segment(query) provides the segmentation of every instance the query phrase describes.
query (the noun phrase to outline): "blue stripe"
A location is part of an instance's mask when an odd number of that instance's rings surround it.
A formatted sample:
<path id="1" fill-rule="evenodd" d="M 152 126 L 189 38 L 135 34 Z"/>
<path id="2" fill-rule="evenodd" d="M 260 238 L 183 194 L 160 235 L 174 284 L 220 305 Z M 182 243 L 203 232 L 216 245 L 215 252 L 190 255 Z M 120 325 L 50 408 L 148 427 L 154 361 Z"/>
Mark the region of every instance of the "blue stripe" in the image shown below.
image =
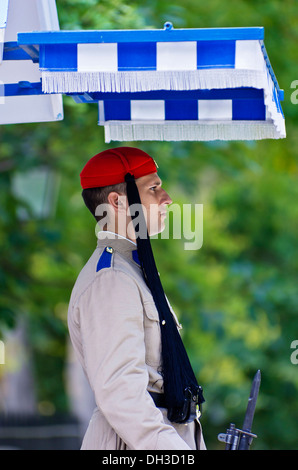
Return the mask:
<path id="1" fill-rule="evenodd" d="M 60 45 L 45 45 L 40 47 L 40 69 L 44 69 L 54 71 L 60 71 L 64 70 L 71 71 L 77 71 L 77 44 L 62 44 Z"/>
<path id="2" fill-rule="evenodd" d="M 214 28 L 190 29 L 150 30 L 115 30 L 73 31 L 61 31 L 23 32 L 18 33 L 18 44 L 24 44 L 39 45 L 46 44 L 64 44 L 93 43 L 148 42 L 189 41 L 231 40 L 264 40 L 264 27 L 245 27 L 243 28 Z"/>
<path id="3" fill-rule="evenodd" d="M 111 267 L 112 255 L 113 254 L 109 252 L 105 249 L 100 257 L 98 262 L 97 265 L 96 272 L 97 272 L 102 269 Z"/>
<path id="4" fill-rule="evenodd" d="M 234 100 L 232 103 L 232 112 L 233 120 L 266 120 L 266 108 L 264 102 L 259 100 L 251 100 L 253 101 L 245 100 Z"/>
<path id="5" fill-rule="evenodd" d="M 116 100 L 118 101 L 111 100 L 113 101 L 106 100 L 108 101 L 104 101 L 104 108 L 105 120 L 129 120 L 131 119 L 130 102 L 129 100 Z"/>
<path id="6" fill-rule="evenodd" d="M 31 56 L 24 50 L 19 47 L 17 43 L 12 41 L 13 42 L 5 42 L 4 45 L 3 60 L 7 61 L 8 60 L 31 60 Z"/>
<path id="7" fill-rule="evenodd" d="M 97 92 L 75 93 L 71 95 L 75 98 L 76 96 L 78 102 L 89 102 L 121 100 L 139 100 L 137 99 L 145 100 L 149 99 L 158 100 L 186 100 L 193 99 L 191 100 L 226 99 L 263 99 L 263 90 L 247 87 L 243 87 L 239 88 L 223 89 L 199 90 L 183 90 L 179 91 L 163 90 L 143 92 L 124 92 L 120 93 L 108 92 Z"/>
<path id="8" fill-rule="evenodd" d="M 137 69 L 146 70 L 156 70 L 156 43 L 149 42 L 139 43 L 133 43 L 118 43 L 118 70 L 122 71 L 139 70 Z"/>
<path id="9" fill-rule="evenodd" d="M 177 100 L 169 100 L 165 102 L 165 120 L 198 120 L 198 100 L 189 100 L 185 101 Z"/>
<path id="10" fill-rule="evenodd" d="M 33 63 L 39 63 L 39 46 L 29 45 L 21 45 L 20 47 L 29 55 Z"/>
<path id="11" fill-rule="evenodd" d="M 32 83 L 30 82 L 24 81 L 14 84 L 4 84 L 3 88 L 2 89 L 4 93 L 4 96 L 14 96 L 35 95 L 43 95 L 41 82 Z"/>
<path id="12" fill-rule="evenodd" d="M 279 100 L 282 101 L 284 100 L 284 90 L 281 90 L 271 65 L 265 46 L 262 40 L 261 45 L 261 47 L 266 65 L 272 79 L 277 91 Z"/>
<path id="13" fill-rule="evenodd" d="M 137 250 L 133 250 L 132 253 L 132 257 L 135 262 L 140 266 L 141 266 L 140 260 L 139 259 L 138 252 Z"/>
<path id="14" fill-rule="evenodd" d="M 235 68 L 235 46 L 236 42 L 232 40 L 223 41 L 215 40 L 210 41 L 197 41 L 197 69 L 210 68 Z"/>
<path id="15" fill-rule="evenodd" d="M 275 87 L 273 89 L 273 98 L 275 102 L 276 107 L 279 113 L 282 113 L 282 111 L 278 95 L 277 96 L 277 91 Z"/>

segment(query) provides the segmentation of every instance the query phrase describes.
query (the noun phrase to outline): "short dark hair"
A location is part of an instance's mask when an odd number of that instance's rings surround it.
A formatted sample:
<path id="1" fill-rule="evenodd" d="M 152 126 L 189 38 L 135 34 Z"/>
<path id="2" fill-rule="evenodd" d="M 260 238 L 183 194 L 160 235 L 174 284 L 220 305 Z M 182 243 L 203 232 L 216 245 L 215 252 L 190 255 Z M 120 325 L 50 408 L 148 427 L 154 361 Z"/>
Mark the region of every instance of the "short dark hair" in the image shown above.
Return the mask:
<path id="1" fill-rule="evenodd" d="M 119 184 L 101 187 L 83 189 L 82 194 L 83 199 L 86 206 L 98 222 L 103 217 L 97 217 L 95 214 L 97 206 L 108 203 L 108 197 L 109 193 L 114 191 L 120 194 L 126 194 L 126 183 L 119 183 Z"/>

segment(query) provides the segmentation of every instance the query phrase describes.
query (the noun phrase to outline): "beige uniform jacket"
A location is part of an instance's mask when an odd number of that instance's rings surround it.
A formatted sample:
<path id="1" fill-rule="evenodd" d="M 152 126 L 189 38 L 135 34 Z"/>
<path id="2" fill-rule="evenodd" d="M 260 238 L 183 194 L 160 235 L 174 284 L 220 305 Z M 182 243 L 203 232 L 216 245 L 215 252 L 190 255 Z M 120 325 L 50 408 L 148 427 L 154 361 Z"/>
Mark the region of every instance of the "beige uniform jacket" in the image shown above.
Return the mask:
<path id="1" fill-rule="evenodd" d="M 94 412 L 83 440 L 81 449 L 86 450 L 123 450 L 185 450 L 205 448 L 200 425 L 198 421 L 188 424 L 171 424 L 166 417 L 166 410 L 157 408 L 148 391 L 163 392 L 163 381 L 159 371 L 161 360 L 161 344 L 159 318 L 151 293 L 144 281 L 142 271 L 136 259 L 136 245 L 127 239 L 107 233 L 100 232 L 97 247 L 79 275 L 72 292 L 68 312 L 68 323 L 71 340 L 94 394 L 97 407 Z"/>

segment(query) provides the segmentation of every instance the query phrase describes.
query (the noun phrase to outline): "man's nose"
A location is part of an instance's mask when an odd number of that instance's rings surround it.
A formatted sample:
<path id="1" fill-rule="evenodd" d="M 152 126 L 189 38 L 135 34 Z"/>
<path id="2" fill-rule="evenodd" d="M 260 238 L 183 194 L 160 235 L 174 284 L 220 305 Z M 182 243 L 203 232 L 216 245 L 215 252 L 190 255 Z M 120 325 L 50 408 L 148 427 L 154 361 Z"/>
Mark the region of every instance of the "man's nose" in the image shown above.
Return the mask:
<path id="1" fill-rule="evenodd" d="M 171 202 L 173 202 L 168 193 L 164 190 L 163 189 L 163 194 L 161 200 L 161 204 L 165 204 L 168 205 L 173 203 Z"/>

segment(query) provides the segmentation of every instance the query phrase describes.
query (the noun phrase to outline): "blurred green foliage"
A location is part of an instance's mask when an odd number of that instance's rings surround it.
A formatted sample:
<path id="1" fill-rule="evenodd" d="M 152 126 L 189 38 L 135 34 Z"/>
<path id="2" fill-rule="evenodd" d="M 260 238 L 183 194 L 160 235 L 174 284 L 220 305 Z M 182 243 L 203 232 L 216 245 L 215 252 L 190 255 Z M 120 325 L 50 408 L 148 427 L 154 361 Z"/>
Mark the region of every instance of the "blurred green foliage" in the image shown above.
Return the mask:
<path id="1" fill-rule="evenodd" d="M 213 143 L 188 142 L 170 143 L 143 142 L 138 145 L 158 161 L 160 177 L 175 203 L 204 204 L 204 240 L 202 249 L 193 251 L 184 250 L 183 240 L 154 239 L 152 243 L 165 291 L 183 325 L 182 334 L 200 383 L 204 386 L 206 402 L 202 419 L 207 446 L 211 449 L 221 449 L 216 436 L 232 422 L 241 427 L 253 376 L 261 368 L 262 381 L 253 431 L 260 436 L 254 443 L 254 449 L 298 449 L 297 410 L 298 366 L 291 363 L 291 341 L 298 339 L 298 299 L 297 284 L 298 250 L 297 166 L 298 154 L 296 125 L 298 118 L 297 106 L 291 103 L 291 82 L 298 78 L 297 62 L 298 8 L 295 0 L 240 0 L 200 2 L 193 0 L 137 0 L 127 3 L 123 0 L 56 0 L 61 29 L 125 29 L 162 28 L 165 21 L 172 21 L 175 27 L 213 27 L 264 26 L 266 48 L 281 87 L 285 89 L 284 109 L 287 128 L 287 139 L 276 141 Z M 18 315 L 27 317 L 35 367 L 35 374 L 39 401 L 49 401 L 57 412 L 68 411 L 68 402 L 64 382 L 66 348 L 68 335 L 66 318 L 69 297 L 75 278 L 95 247 L 94 221 L 83 205 L 80 193 L 79 172 L 90 156 L 105 148 L 103 130 L 97 126 L 97 106 L 78 104 L 69 97 L 64 97 L 64 122 L 5 126 L 0 127 L 0 229 L 1 251 L 0 282 L 1 290 L 0 335 L 13 326 Z M 38 219 L 28 204 L 16 194 L 13 183 L 17 173 L 25 173 L 45 166 L 57 176 L 58 196 L 54 203 L 54 212 Z"/>

